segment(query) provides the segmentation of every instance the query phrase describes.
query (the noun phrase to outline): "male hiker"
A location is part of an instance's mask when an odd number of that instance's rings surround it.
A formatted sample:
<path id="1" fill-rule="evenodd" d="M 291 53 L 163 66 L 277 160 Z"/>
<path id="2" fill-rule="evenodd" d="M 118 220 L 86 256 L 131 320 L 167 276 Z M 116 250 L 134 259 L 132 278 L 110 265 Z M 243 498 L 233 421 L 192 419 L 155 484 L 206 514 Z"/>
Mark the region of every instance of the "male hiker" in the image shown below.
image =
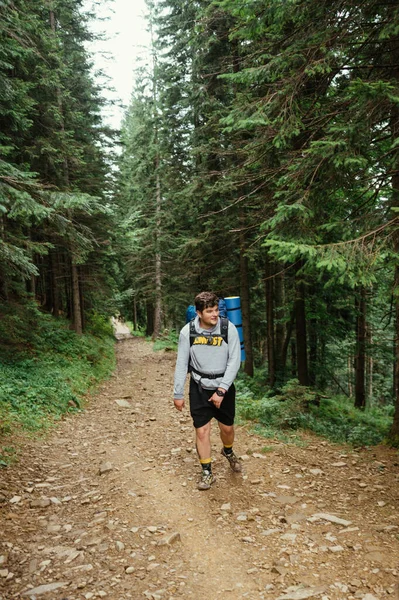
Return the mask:
<path id="1" fill-rule="evenodd" d="M 190 409 L 196 434 L 196 446 L 202 469 L 201 479 L 198 485 L 198 490 L 208 490 L 215 480 L 212 472 L 210 435 L 212 418 L 217 419 L 223 446 L 221 452 L 227 459 L 233 471 L 241 472 L 241 464 L 233 451 L 235 406 L 235 388 L 233 382 L 239 369 L 241 353 L 239 336 L 235 325 L 225 318 L 219 318 L 218 298 L 213 292 L 202 292 L 195 297 L 196 318 L 184 326 L 180 333 L 174 383 L 174 405 L 180 412 L 184 406 L 184 386 L 187 372 L 191 373 L 189 393 Z"/>

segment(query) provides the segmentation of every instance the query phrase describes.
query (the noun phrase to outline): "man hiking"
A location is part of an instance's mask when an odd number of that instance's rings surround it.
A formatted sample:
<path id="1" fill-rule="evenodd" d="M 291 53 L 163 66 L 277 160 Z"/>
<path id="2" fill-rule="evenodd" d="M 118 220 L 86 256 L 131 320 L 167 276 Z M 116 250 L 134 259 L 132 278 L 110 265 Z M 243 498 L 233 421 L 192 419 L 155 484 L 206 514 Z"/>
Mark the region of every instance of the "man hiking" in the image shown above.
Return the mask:
<path id="1" fill-rule="evenodd" d="M 196 434 L 196 448 L 202 468 L 201 480 L 198 485 L 198 490 L 208 490 L 215 480 L 212 472 L 211 449 L 211 421 L 214 417 L 218 422 L 223 447 L 221 453 L 228 461 L 233 471 L 241 472 L 241 464 L 233 451 L 235 406 L 235 388 L 233 383 L 239 369 L 241 353 L 239 336 L 235 325 L 226 319 L 219 317 L 218 297 L 212 292 L 202 292 L 195 297 L 196 318 L 184 326 L 180 333 L 174 383 L 174 404 L 177 410 L 182 411 L 184 404 L 184 388 L 187 372 L 191 373 L 189 392 L 190 410 Z"/>

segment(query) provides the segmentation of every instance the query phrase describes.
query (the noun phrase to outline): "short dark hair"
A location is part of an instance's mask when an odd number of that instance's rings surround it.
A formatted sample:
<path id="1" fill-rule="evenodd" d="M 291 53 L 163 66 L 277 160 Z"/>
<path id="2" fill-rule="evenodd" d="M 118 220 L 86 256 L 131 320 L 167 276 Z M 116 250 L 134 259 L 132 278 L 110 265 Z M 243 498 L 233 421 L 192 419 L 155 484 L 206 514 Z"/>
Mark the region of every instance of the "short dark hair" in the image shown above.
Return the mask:
<path id="1" fill-rule="evenodd" d="M 219 299 L 216 294 L 212 292 L 207 292 L 205 291 L 200 293 L 195 297 L 194 301 L 196 310 L 202 312 L 206 308 L 212 307 L 218 305 Z"/>

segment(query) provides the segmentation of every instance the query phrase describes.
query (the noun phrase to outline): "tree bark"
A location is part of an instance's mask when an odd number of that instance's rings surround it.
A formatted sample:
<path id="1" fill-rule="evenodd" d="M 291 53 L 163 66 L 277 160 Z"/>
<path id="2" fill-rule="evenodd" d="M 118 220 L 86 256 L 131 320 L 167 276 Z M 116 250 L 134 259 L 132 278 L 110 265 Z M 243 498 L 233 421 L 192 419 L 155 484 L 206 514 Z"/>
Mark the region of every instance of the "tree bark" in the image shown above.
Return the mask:
<path id="1" fill-rule="evenodd" d="M 154 340 L 160 336 L 162 315 L 162 273 L 161 275 L 162 266 L 160 246 L 161 230 L 161 190 L 159 174 L 158 170 L 159 166 L 159 159 L 157 156 L 156 163 L 156 168 L 157 172 L 156 177 L 156 238 L 155 243 L 156 243 L 155 266 L 155 301 L 154 324 L 154 328 L 152 336 Z"/>
<path id="2" fill-rule="evenodd" d="M 356 343 L 355 366 L 355 407 L 359 409 L 365 409 L 366 405 L 365 377 L 366 357 L 365 353 L 366 341 L 366 292 L 363 286 L 359 290 L 359 294 L 356 300 Z"/>
<path id="3" fill-rule="evenodd" d="M 395 312 L 394 351 L 394 398 L 395 410 L 392 427 L 390 433 L 390 440 L 394 446 L 399 447 L 399 258 L 399 223 L 396 223 L 393 238 L 393 245 L 396 262 L 394 269 L 394 290 Z M 399 152 L 397 144 L 394 151 L 394 158 L 392 168 L 393 173 L 392 178 L 392 197 L 391 204 L 392 208 L 399 209 Z M 393 143 L 396 143 L 399 137 L 399 108 L 397 104 L 392 104 L 391 113 L 391 135 Z M 399 50 L 396 38 L 391 43 L 391 59 L 393 66 L 393 74 L 397 85 L 399 82 Z"/>
<path id="4" fill-rule="evenodd" d="M 284 381 L 284 374 L 286 361 L 284 360 L 284 356 L 286 357 L 286 351 L 284 355 L 286 333 L 286 327 L 284 322 L 285 312 L 285 294 L 284 285 L 285 281 L 283 273 L 279 272 L 273 277 L 275 318 L 275 364 L 276 380 L 279 384 Z M 277 270 L 281 271 L 281 265 L 277 265 Z"/>
<path id="5" fill-rule="evenodd" d="M 305 299 L 305 287 L 303 282 L 297 275 L 296 280 L 296 291 L 295 308 L 296 330 L 297 363 L 298 378 L 300 385 L 307 386 L 309 385 L 308 363 L 307 354 L 307 337 L 306 322 Z"/>
<path id="6" fill-rule="evenodd" d="M 241 226 L 240 235 L 240 276 L 241 298 L 242 319 L 245 350 L 246 357 L 243 371 L 251 377 L 253 377 L 254 372 L 253 353 L 250 319 L 250 299 L 249 288 L 248 265 L 248 260 L 246 254 L 245 234 Z M 241 222 L 243 225 L 243 218 L 241 214 Z"/>
<path id="7" fill-rule="evenodd" d="M 78 335 L 82 335 L 82 323 L 81 304 L 80 300 L 79 279 L 78 266 L 72 262 L 71 267 L 72 294 L 73 316 L 73 328 Z"/>
<path id="8" fill-rule="evenodd" d="M 133 327 L 134 331 L 137 331 L 138 327 L 137 318 L 137 301 L 136 296 L 134 296 L 133 301 Z"/>
<path id="9" fill-rule="evenodd" d="M 58 253 L 51 253 L 50 251 L 49 257 L 51 285 L 52 307 L 52 312 L 55 317 L 59 317 L 61 312 L 60 291 L 58 282 L 59 264 L 59 257 Z"/>
<path id="10" fill-rule="evenodd" d="M 309 379 L 310 385 L 315 386 L 317 379 L 317 365 L 318 343 L 318 335 L 317 320 L 313 317 L 309 322 L 309 332 L 308 336 L 309 342 Z"/>
<path id="11" fill-rule="evenodd" d="M 146 314 L 147 318 L 146 323 L 146 335 L 150 337 L 151 336 L 153 335 L 154 329 L 154 306 L 151 302 L 147 301 L 146 304 Z"/>
<path id="12" fill-rule="evenodd" d="M 267 331 L 266 329 L 267 345 L 268 377 L 268 384 L 272 387 L 274 386 L 276 379 L 275 343 L 274 332 L 274 311 L 273 280 L 273 266 L 270 257 L 266 254 L 265 273 L 265 289 L 266 311 Z"/>

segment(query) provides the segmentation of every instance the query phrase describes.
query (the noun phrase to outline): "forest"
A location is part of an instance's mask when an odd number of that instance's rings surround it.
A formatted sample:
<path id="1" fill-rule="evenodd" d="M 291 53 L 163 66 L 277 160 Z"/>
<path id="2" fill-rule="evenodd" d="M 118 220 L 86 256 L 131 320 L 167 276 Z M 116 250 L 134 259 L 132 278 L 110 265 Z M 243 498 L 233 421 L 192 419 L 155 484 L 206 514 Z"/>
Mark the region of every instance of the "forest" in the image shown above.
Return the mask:
<path id="1" fill-rule="evenodd" d="M 241 298 L 246 358 L 240 378 L 243 396 L 283 401 L 299 395 L 317 422 L 317 410 L 327 404 L 331 419 L 344 405 L 371 420 L 384 417 L 389 425 L 384 440 L 399 447 L 399 8 L 395 0 L 319 0 L 147 0 L 148 27 L 151 32 L 150 60 L 137 69 L 132 97 L 119 132 L 106 125 L 101 112 L 106 102 L 86 44 L 94 37 L 88 25 L 97 16 L 79 0 L 3 0 L 0 11 L 0 435 L 12 431 L 14 424 L 32 426 L 41 411 L 59 414 L 80 406 L 80 397 L 93 383 L 111 374 L 114 363 L 111 316 L 119 315 L 131 323 L 132 331 L 155 340 L 173 340 L 185 321 L 186 308 L 201 289 Z M 269 409 L 265 401 L 246 412 L 267 422 Z"/>

